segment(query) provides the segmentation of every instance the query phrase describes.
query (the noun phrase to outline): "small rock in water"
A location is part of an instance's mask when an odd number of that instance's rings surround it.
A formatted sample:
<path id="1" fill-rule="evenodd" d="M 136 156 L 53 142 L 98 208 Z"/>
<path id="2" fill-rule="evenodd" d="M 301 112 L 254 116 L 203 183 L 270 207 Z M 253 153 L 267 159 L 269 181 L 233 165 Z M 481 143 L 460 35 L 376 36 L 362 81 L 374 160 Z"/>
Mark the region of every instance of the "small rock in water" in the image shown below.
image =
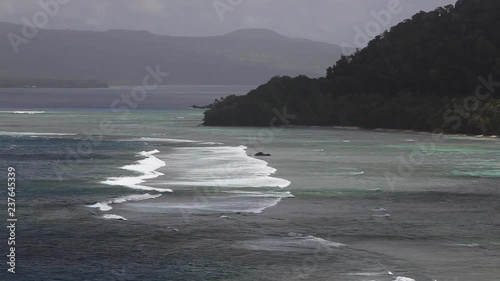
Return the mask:
<path id="1" fill-rule="evenodd" d="M 271 156 L 271 154 L 267 154 L 262 152 L 259 152 L 254 155 L 255 156 Z"/>

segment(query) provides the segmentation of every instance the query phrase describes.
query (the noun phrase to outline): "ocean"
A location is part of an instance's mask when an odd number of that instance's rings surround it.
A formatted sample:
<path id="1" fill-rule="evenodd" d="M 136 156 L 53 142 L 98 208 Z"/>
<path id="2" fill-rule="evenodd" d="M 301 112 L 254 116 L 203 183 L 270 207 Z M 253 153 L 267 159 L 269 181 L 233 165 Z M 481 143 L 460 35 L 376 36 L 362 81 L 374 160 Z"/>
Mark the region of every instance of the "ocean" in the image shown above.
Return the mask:
<path id="1" fill-rule="evenodd" d="M 248 92 L 254 86 L 164 86 L 153 91 L 131 111 L 113 111 L 111 103 L 131 91 L 131 87 L 113 87 L 109 89 L 0 89 L 0 165 L 5 188 L 0 189 L 2 228 L 0 232 L 1 280 L 220 280 L 449 281 L 500 281 L 500 141 L 495 138 L 479 136 L 447 136 L 424 133 L 325 127 L 201 127 L 204 110 L 188 109 L 192 105 L 205 105 L 220 97 Z M 16 169 L 16 274 L 8 273 L 7 188 L 7 167 Z M 256 152 L 270 153 L 269 157 L 253 157 Z"/>

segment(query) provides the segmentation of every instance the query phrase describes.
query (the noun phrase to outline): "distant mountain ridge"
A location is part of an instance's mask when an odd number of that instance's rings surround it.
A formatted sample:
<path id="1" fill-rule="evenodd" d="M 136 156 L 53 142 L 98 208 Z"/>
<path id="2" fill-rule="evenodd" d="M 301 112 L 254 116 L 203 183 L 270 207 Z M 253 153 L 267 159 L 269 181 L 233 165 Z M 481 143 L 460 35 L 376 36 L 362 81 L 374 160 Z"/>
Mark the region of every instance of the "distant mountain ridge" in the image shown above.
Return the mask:
<path id="1" fill-rule="evenodd" d="M 171 84 L 256 84 L 264 82 L 270 77 L 277 75 L 295 75 L 304 74 L 314 77 L 324 76 L 326 68 L 341 57 L 341 47 L 332 44 L 289 38 L 272 31 L 263 29 L 240 30 L 221 36 L 199 37 L 187 37 L 156 35 L 146 31 L 111 30 L 105 32 L 65 30 L 41 30 L 28 43 L 19 45 L 19 55 L 15 53 L 6 35 L 11 32 L 21 35 L 21 25 L 0 22 L 0 37 L 6 40 L 0 40 L 0 78 L 93 79 L 100 79 L 115 83 L 138 83 L 146 73 L 145 67 L 160 64 L 162 70 L 171 74 L 167 82 Z"/>

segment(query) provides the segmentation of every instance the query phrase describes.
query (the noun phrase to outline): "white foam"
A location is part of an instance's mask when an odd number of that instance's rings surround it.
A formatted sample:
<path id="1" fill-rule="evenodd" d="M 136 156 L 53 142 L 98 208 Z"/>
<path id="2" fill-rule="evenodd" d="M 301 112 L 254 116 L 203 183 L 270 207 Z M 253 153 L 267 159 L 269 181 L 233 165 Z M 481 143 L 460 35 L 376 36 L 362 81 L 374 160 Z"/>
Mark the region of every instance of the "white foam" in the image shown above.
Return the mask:
<path id="1" fill-rule="evenodd" d="M 155 191 L 164 193 L 165 192 L 174 192 L 170 189 L 162 188 L 156 188 L 143 185 L 140 184 L 146 181 L 143 180 L 150 179 L 158 177 L 156 175 L 154 176 L 148 177 L 144 176 L 134 177 L 124 177 L 110 178 L 106 181 L 102 181 L 101 183 L 109 185 L 118 186 L 122 186 L 127 187 L 132 189 L 148 191 Z M 163 174 L 159 173 L 158 172 L 158 176 Z"/>
<path id="2" fill-rule="evenodd" d="M 140 185 L 148 179 L 152 179 L 164 175 L 156 170 L 166 165 L 166 163 L 152 155 L 160 152 L 157 149 L 152 151 L 146 152 L 144 151 L 137 154 L 146 158 L 136 161 L 136 164 L 128 165 L 121 167 L 123 169 L 140 173 L 143 175 L 132 177 L 113 177 L 109 178 L 101 183 L 109 185 L 118 186 L 123 186 L 128 187 L 134 189 L 150 191 L 165 192 L 172 192 L 171 189 L 148 187 L 150 186 Z"/>
<path id="3" fill-rule="evenodd" d="M 58 133 L 46 133 L 28 132 L 12 132 L 0 131 L 0 135 L 12 135 L 17 136 L 15 135 L 20 135 L 25 136 L 23 135 L 32 136 L 65 136 L 76 135 L 76 134 Z"/>
<path id="4" fill-rule="evenodd" d="M 92 208 L 97 208 L 101 210 L 102 211 L 109 211 L 113 208 L 106 203 L 98 202 L 100 203 L 98 203 L 91 205 L 87 205 L 87 207 Z"/>
<path id="5" fill-rule="evenodd" d="M 176 148 L 162 159 L 170 163 L 165 169 L 169 175 L 169 180 L 162 182 L 162 184 L 178 186 L 209 187 L 224 188 L 222 192 L 230 194 L 228 199 L 220 202 L 213 199 L 208 204 L 196 204 L 192 209 L 196 209 L 231 212 L 262 213 L 265 209 L 275 206 L 284 198 L 293 197 L 290 192 L 278 192 L 269 188 L 286 188 L 291 182 L 285 179 L 270 176 L 276 172 L 275 168 L 268 166 L 267 161 L 248 156 L 246 151 L 247 147 L 243 146 L 232 147 L 228 146 L 207 147 L 202 145 L 201 147 L 184 147 Z M 229 190 L 233 188 L 262 188 L 262 190 L 254 191 Z"/>
<path id="6" fill-rule="evenodd" d="M 289 191 L 283 192 L 279 192 L 267 191 L 269 192 L 264 191 L 260 192 L 256 191 L 223 191 L 226 193 L 235 194 L 234 196 L 250 197 L 254 197 L 275 198 L 292 198 L 296 197 Z"/>
<path id="7" fill-rule="evenodd" d="M 384 214 L 382 215 L 371 215 L 374 217 L 385 217 L 386 218 L 390 217 L 390 214 Z"/>
<path id="8" fill-rule="evenodd" d="M 414 279 L 405 277 L 395 277 L 397 278 L 393 281 L 415 281 Z"/>
<path id="9" fill-rule="evenodd" d="M 189 209 L 207 211 L 228 212 L 261 213 L 266 209 L 276 205 L 284 198 L 290 198 L 294 196 L 288 191 L 279 191 L 278 187 L 282 189 L 291 183 L 287 180 L 271 176 L 277 169 L 270 167 L 266 161 L 248 156 L 244 146 L 231 147 L 227 146 L 197 146 L 193 147 L 181 147 L 173 148 L 170 153 L 161 155 L 161 160 L 155 157 L 158 151 L 140 152 L 141 156 L 147 158 L 121 168 L 142 173 L 141 177 L 124 177 L 107 179 L 106 184 L 120 185 L 147 190 L 153 188 L 143 186 L 141 182 L 149 177 L 156 177 L 160 174 L 155 170 L 162 166 L 162 172 L 168 174 L 168 178 L 154 181 L 155 183 L 167 186 L 214 187 L 219 188 L 217 194 L 226 196 L 215 196 L 204 202 L 198 202 L 191 204 L 174 204 L 140 203 L 141 207 L 148 206 L 153 208 L 172 209 Z M 254 188 L 246 191 L 242 188 Z M 165 162 L 170 163 L 165 167 Z"/>
<path id="10" fill-rule="evenodd" d="M 210 211 L 208 212 L 231 213 L 254 213 L 256 214 L 261 213 L 266 209 L 276 205 L 283 199 L 281 198 L 266 198 L 258 200 L 245 200 L 237 202 L 236 201 L 232 201 L 228 198 L 221 197 L 219 198 L 212 198 L 208 201 L 203 203 L 196 202 L 190 203 L 173 203 L 169 204 L 149 203 L 136 203 L 134 207 L 143 209 L 146 208 L 166 210 L 171 210 L 176 213 L 180 210 L 189 210 L 189 212 L 196 212 L 200 211 L 203 212 Z"/>
<path id="11" fill-rule="evenodd" d="M 156 149 L 148 152 L 144 151 L 138 153 L 138 155 L 145 156 L 143 157 L 148 157 L 155 154 L 159 153 L 161 151 L 159 151 Z"/>
<path id="12" fill-rule="evenodd" d="M 17 114 L 42 114 L 46 112 L 44 111 L 0 111 L 0 113 L 4 113 Z"/>
<path id="13" fill-rule="evenodd" d="M 362 273 L 350 273 L 347 275 L 354 276 L 378 276 L 383 274 L 376 272 L 364 272 L 366 273 L 360 272 Z"/>
<path id="14" fill-rule="evenodd" d="M 269 238 L 250 240 L 240 242 L 236 246 L 252 250 L 267 251 L 299 252 L 312 251 L 316 251 L 320 245 L 325 248 L 325 250 L 333 248 L 340 248 L 346 246 L 346 245 L 339 243 L 330 241 L 316 237 L 312 236 L 304 236 L 300 234 L 290 233 L 289 237 Z"/>
<path id="15" fill-rule="evenodd" d="M 163 138 L 154 138 L 146 137 L 142 137 L 138 139 L 136 139 L 142 141 L 161 142 L 180 143 L 199 143 L 199 141 L 189 140 L 181 139 Z"/>
<path id="16" fill-rule="evenodd" d="M 336 176 L 358 176 L 363 175 L 366 173 L 363 171 L 353 171 L 349 172 L 337 172 L 333 174 Z"/>
<path id="17" fill-rule="evenodd" d="M 100 202 L 92 205 L 88 205 L 87 207 L 92 208 L 97 208 L 104 212 L 109 211 L 113 208 L 109 205 L 123 203 L 127 202 L 138 201 L 139 201 L 157 198 L 161 196 L 161 194 L 157 194 L 153 195 L 146 193 L 147 194 L 131 195 L 125 196 L 117 198 L 112 199 L 104 202 Z"/>
<path id="18" fill-rule="evenodd" d="M 478 247 L 481 245 L 477 243 L 471 243 L 469 244 L 458 244 L 456 245 L 470 248 Z"/>
<path id="19" fill-rule="evenodd" d="M 121 216 L 113 214 L 106 214 L 102 216 L 102 218 L 107 219 L 118 220 L 122 220 L 126 221 L 127 219 Z"/>
<path id="20" fill-rule="evenodd" d="M 215 142 L 201 142 L 198 144 L 203 145 L 222 145 L 225 143 Z"/>
<path id="21" fill-rule="evenodd" d="M 201 145 L 223 145 L 223 143 L 217 142 L 203 142 L 199 141 L 182 139 L 164 138 L 141 137 L 141 138 L 136 139 L 132 139 L 132 141 L 137 141 L 154 142 L 158 142 L 177 143 L 187 143 Z"/>
<path id="22" fill-rule="evenodd" d="M 276 169 L 269 167 L 266 161 L 248 156 L 245 150 L 248 147 L 242 146 L 235 147 L 223 146 L 217 147 L 184 147 L 175 149 L 174 153 L 167 155 L 166 159 L 175 164 L 175 166 L 168 166 L 174 176 L 172 180 L 164 183 L 171 185 L 196 186 L 244 187 L 277 187 L 284 188 L 291 184 L 288 180 L 269 176 L 276 172 Z"/>
<path id="23" fill-rule="evenodd" d="M 141 201 L 150 199 L 154 199 L 159 197 L 163 195 L 159 194 L 156 194 L 152 195 L 148 193 L 145 194 L 133 195 L 131 195 L 125 196 L 109 200 L 108 202 L 112 204 L 116 204 L 134 201 Z"/>
<path id="24" fill-rule="evenodd" d="M 197 181 L 191 181 L 187 180 L 179 181 L 168 181 L 163 183 L 170 185 L 193 186 L 213 186 L 236 187 L 278 187 L 282 188 L 286 187 L 291 183 L 288 181 L 280 178 L 276 178 L 272 177 L 263 176 L 258 178 L 254 177 L 243 178 L 223 179 L 209 179 Z"/>
<path id="25" fill-rule="evenodd" d="M 265 210 L 278 204 L 282 199 L 294 197 L 290 192 L 275 192 L 271 191 L 267 192 L 250 192 L 246 193 L 237 191 L 233 192 L 229 191 L 223 191 L 221 192 L 229 195 L 223 196 L 209 196 L 203 200 L 195 200 L 191 203 L 176 203 L 164 204 L 157 202 L 150 202 L 134 204 L 137 208 L 151 208 L 167 210 L 179 210 L 190 209 L 194 211 L 204 211 L 228 213 L 261 213 Z"/>
<path id="26" fill-rule="evenodd" d="M 138 153 L 138 155 L 146 157 L 145 159 L 139 160 L 136 163 L 138 164 L 127 165 L 120 168 L 127 170 L 134 171 L 146 174 L 154 172 L 158 169 L 166 165 L 166 163 L 152 155 L 160 152 L 157 150 L 147 152 L 145 151 Z M 158 176 L 163 174 L 158 173 Z"/>
<path id="27" fill-rule="evenodd" d="M 329 241 L 324 239 L 309 235 L 304 238 L 304 240 L 309 241 L 311 241 L 324 245 L 338 248 L 339 247 L 344 247 L 348 245 L 346 245 L 341 243 Z"/>
<path id="28" fill-rule="evenodd" d="M 276 206 L 284 197 L 273 197 L 275 198 L 270 198 L 266 199 L 263 201 L 261 201 L 258 207 L 250 208 L 245 209 L 247 210 L 243 210 L 243 212 L 252 213 L 258 214 L 263 212 L 266 209 Z"/>
<path id="29" fill-rule="evenodd" d="M 307 242 L 312 242 L 317 243 L 328 246 L 335 247 L 344 247 L 348 245 L 342 244 L 343 243 L 334 242 L 320 238 L 310 235 L 303 235 L 299 233 L 290 232 L 289 235 L 291 237 L 296 237 L 294 238 L 300 239 Z"/>
<path id="30" fill-rule="evenodd" d="M 170 185 L 193 186 L 245 187 L 276 187 L 283 188 L 290 185 L 290 181 L 280 178 L 269 176 L 276 172 L 276 169 L 270 167 L 266 161 L 248 156 L 245 150 L 248 147 L 242 146 L 234 147 L 222 146 L 217 147 L 188 147 L 176 148 L 172 154 L 166 155 L 165 159 L 174 164 L 165 169 L 171 171 L 172 179 L 163 183 Z"/>

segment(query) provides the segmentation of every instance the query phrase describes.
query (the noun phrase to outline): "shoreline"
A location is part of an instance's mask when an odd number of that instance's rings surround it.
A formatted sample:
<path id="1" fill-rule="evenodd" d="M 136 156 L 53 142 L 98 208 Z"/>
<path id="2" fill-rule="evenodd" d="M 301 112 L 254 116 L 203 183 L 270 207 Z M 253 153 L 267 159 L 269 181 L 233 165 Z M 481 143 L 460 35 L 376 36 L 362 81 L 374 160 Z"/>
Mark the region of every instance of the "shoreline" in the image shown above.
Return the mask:
<path id="1" fill-rule="evenodd" d="M 367 131 L 376 132 L 385 132 L 408 133 L 422 134 L 433 135 L 439 135 L 459 137 L 467 137 L 486 138 L 497 139 L 500 137 L 497 135 L 478 135 L 474 134 L 446 133 L 435 133 L 427 131 L 421 131 L 398 129 L 389 129 L 381 128 L 369 129 L 360 127 L 352 126 L 348 126 L 344 127 L 340 126 L 325 126 L 317 125 L 319 126 L 311 125 L 291 125 L 284 127 L 287 129 L 314 129 L 318 128 L 323 129 L 351 130 Z M 210 127 L 215 128 L 268 128 L 272 130 L 269 126 L 229 126 L 205 125 L 202 123 L 197 126 L 200 126 L 210 128 Z"/>

